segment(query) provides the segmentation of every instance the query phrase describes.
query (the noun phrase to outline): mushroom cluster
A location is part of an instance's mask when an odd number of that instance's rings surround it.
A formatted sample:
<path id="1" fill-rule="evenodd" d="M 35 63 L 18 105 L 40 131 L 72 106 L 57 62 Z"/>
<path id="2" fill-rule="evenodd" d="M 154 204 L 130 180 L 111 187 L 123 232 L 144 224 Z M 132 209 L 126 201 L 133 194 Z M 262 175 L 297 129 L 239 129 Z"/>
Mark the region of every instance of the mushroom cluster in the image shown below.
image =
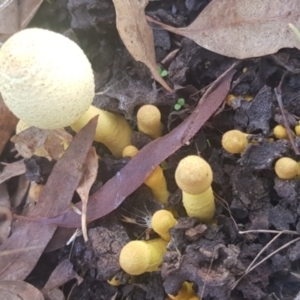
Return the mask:
<path id="1" fill-rule="evenodd" d="M 17 117 L 30 126 L 34 126 L 43 129 L 57 129 L 71 125 L 75 131 L 79 131 L 92 117 L 99 115 L 98 126 L 96 131 L 95 140 L 106 145 L 115 156 L 121 157 L 124 146 L 130 145 L 132 130 L 123 116 L 98 109 L 91 105 L 95 94 L 94 74 L 90 62 L 81 49 L 75 42 L 60 34 L 48 30 L 36 28 L 31 28 L 20 31 L 8 39 L 0 49 L 0 91 L 6 105 Z"/>

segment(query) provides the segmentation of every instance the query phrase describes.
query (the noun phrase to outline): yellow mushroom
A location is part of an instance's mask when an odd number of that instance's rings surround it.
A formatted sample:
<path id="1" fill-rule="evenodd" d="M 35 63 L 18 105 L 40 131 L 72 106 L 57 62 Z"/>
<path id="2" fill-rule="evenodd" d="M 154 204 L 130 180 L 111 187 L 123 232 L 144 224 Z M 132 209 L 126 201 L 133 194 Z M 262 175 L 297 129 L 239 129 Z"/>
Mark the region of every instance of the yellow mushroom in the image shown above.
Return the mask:
<path id="1" fill-rule="evenodd" d="M 152 216 L 151 221 L 151 226 L 154 231 L 158 234 L 159 234 L 161 238 L 168 242 L 172 239 L 169 233 L 170 228 L 171 228 L 176 225 L 177 222 L 173 215 L 170 211 L 166 210 L 160 210 L 155 212 Z"/>
<path id="2" fill-rule="evenodd" d="M 242 99 L 247 101 L 251 101 L 253 100 L 253 96 L 249 95 L 242 95 L 240 96 L 232 94 L 228 94 L 225 99 L 225 101 L 228 106 L 232 106 L 232 101 L 237 100 L 235 99 L 242 98 Z"/>
<path id="3" fill-rule="evenodd" d="M 288 157 L 283 157 L 279 159 L 278 159 L 275 164 L 275 171 L 277 175 L 280 179 L 293 179 L 299 176 L 300 174 L 300 166 L 298 162 Z"/>
<path id="4" fill-rule="evenodd" d="M 162 168 L 158 165 L 153 171 L 146 179 L 143 183 L 150 188 L 156 200 L 162 204 L 166 204 L 170 195 L 170 194 L 167 188 L 167 184 Z M 131 145 L 131 146 L 126 147 L 123 152 L 124 152 L 122 157 L 127 156 L 133 157 L 138 152 L 137 148 Z"/>
<path id="5" fill-rule="evenodd" d="M 223 134 L 222 139 L 222 145 L 224 149 L 230 153 L 234 154 L 238 154 L 243 152 L 247 146 L 248 142 L 247 137 L 249 135 L 238 130 L 230 130 Z"/>
<path id="6" fill-rule="evenodd" d="M 184 281 L 180 290 L 179 290 L 177 295 L 176 296 L 168 294 L 169 297 L 173 300 L 201 300 L 196 294 L 193 288 L 193 283 L 185 281 L 185 283 Z"/>
<path id="7" fill-rule="evenodd" d="M 207 162 L 203 159 L 198 156 L 192 155 L 186 157 L 180 161 L 175 172 L 175 179 L 177 184 L 182 191 L 182 200 L 188 216 L 197 218 L 203 222 L 209 222 L 213 218 L 215 211 L 214 195 L 211 187 L 213 176 L 211 168 Z"/>
<path id="8" fill-rule="evenodd" d="M 273 130 L 273 132 L 274 136 L 278 139 L 284 139 L 288 138 L 288 136 L 287 131 L 285 127 L 281 125 L 276 125 Z"/>
<path id="9" fill-rule="evenodd" d="M 79 130 L 94 116 L 99 114 L 98 125 L 95 139 L 108 147 L 115 156 L 121 156 L 123 148 L 129 144 L 132 131 L 126 120 L 122 116 L 104 111 L 91 106 L 95 93 L 94 75 L 89 61 L 79 46 L 65 36 L 48 30 L 36 28 L 29 28 L 15 34 L 4 43 L 0 50 L 0 89 L 4 102 L 15 115 L 29 125 L 44 129 L 57 129 L 72 125 L 75 131 Z"/>
<path id="10" fill-rule="evenodd" d="M 138 275 L 142 274 L 146 272 L 150 272 L 158 270 L 162 262 L 164 255 L 166 251 L 167 242 L 160 238 L 147 241 L 132 241 L 126 244 L 122 249 L 120 253 L 119 260 L 120 265 L 123 270 L 127 273 L 131 275 Z"/>
<path id="11" fill-rule="evenodd" d="M 77 132 L 89 122 L 94 116 L 99 115 L 98 122 L 97 126 L 94 140 L 102 143 L 107 146 L 114 156 L 121 157 L 123 149 L 131 143 L 132 130 L 125 118 L 121 115 L 105 111 L 95 107 L 96 106 L 90 106 L 89 108 L 77 121 L 70 125 L 73 130 Z"/>
<path id="12" fill-rule="evenodd" d="M 162 134 L 162 130 L 163 126 L 161 122 L 161 114 L 157 107 L 149 104 L 150 105 L 144 105 L 140 107 L 137 113 L 137 122 L 138 130 L 148 135 L 152 138 L 155 139 L 161 136 Z"/>
<path id="13" fill-rule="evenodd" d="M 135 146 L 131 145 L 129 145 L 125 147 L 122 152 L 122 157 L 131 157 L 131 158 L 135 156 L 138 152 L 138 150 Z"/>
<path id="14" fill-rule="evenodd" d="M 295 127 L 295 132 L 298 137 L 300 134 L 300 122 L 298 122 Z"/>
<path id="15" fill-rule="evenodd" d="M 122 282 L 115 276 L 114 276 L 109 280 L 107 280 L 108 283 L 113 286 L 118 286 L 122 284 Z"/>

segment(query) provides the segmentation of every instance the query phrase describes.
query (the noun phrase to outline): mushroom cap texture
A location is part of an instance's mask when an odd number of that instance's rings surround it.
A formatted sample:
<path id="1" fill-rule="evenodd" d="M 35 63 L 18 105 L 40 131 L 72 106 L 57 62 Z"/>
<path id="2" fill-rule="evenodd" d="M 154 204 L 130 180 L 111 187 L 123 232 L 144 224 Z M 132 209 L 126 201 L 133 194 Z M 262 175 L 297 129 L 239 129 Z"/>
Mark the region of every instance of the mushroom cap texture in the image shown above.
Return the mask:
<path id="1" fill-rule="evenodd" d="M 248 144 L 247 138 L 247 134 L 242 132 L 238 130 L 230 130 L 223 134 L 222 139 L 222 145 L 224 149 L 230 153 L 235 154 L 241 153 L 244 151 Z"/>
<path id="2" fill-rule="evenodd" d="M 45 129 L 55 129 L 67 126 L 73 123 L 88 109 L 94 98 L 94 77 L 90 62 L 77 44 L 66 37 L 58 33 L 43 29 L 35 28 L 23 30 L 15 34 L 6 41 L 0 50 L 0 91 L 5 103 L 12 112 L 29 125 Z"/>
<path id="3" fill-rule="evenodd" d="M 198 156 L 194 155 L 190 155 L 182 159 L 179 163 L 175 172 L 175 178 L 176 182 L 180 189 L 189 194 L 195 195 L 200 194 L 207 190 L 211 185 L 213 178 L 213 174 L 210 166 L 205 160 Z"/>
<path id="4" fill-rule="evenodd" d="M 149 104 L 147 104 L 140 107 L 137 113 L 137 117 L 138 123 L 142 124 L 143 126 L 147 126 L 151 127 L 156 126 L 160 126 L 161 116 L 161 114 L 159 110 L 156 106 Z"/>
<path id="5" fill-rule="evenodd" d="M 151 259 L 151 255 L 150 250 L 146 243 L 143 241 L 131 241 L 124 246 L 120 252 L 119 261 L 121 268 L 127 273 L 131 275 L 138 275 L 142 274 L 146 272 L 149 265 Z"/>
<path id="6" fill-rule="evenodd" d="M 298 163 L 294 160 L 288 157 L 283 157 L 279 159 L 278 159 L 275 164 L 275 171 L 277 175 L 280 179 L 292 179 L 296 177 L 299 173 L 299 167 Z"/>
<path id="7" fill-rule="evenodd" d="M 168 233 L 170 228 L 174 226 L 177 222 L 172 213 L 166 210 L 157 210 L 153 215 L 151 221 L 151 223 L 153 230 L 159 234 L 164 233 Z"/>

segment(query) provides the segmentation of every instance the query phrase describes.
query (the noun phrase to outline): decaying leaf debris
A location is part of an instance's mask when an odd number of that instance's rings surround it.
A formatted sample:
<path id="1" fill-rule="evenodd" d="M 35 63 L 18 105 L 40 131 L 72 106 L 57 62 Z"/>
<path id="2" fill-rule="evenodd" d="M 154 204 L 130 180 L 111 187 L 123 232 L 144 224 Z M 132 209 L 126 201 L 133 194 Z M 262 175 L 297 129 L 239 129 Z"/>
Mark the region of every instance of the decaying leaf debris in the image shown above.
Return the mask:
<path id="1" fill-rule="evenodd" d="M 289 48 L 299 43 L 284 22 L 291 22 L 298 27 L 298 2 L 282 1 L 251 2 L 230 0 L 196 1 L 144 1 L 76 0 L 64 1 L 44 1 L 30 26 L 47 28 L 64 34 L 78 42 L 88 56 L 95 72 L 96 90 L 95 105 L 107 110 L 124 115 L 134 130 L 132 142 L 140 151 L 135 158 L 115 159 L 103 145 L 95 142 L 91 148 L 92 127 L 76 137 L 70 151 L 60 159 L 61 151 L 66 145 L 59 140 L 49 145 L 57 151 L 52 160 L 29 153 L 24 161 L 9 140 L 17 121 L 4 114 L 0 135 L 3 145 L 1 160 L 0 235 L 0 277 L 4 286 L 18 293 L 16 282 L 33 297 L 35 292 L 46 299 L 168 299 L 168 294 L 175 295 L 188 283 L 197 297 L 204 300 L 229 299 L 295 299 L 300 289 L 299 271 L 300 245 L 299 199 L 300 186 L 299 179 L 283 180 L 276 175 L 274 165 L 281 156 L 299 160 L 300 141 L 295 129 L 300 118 L 299 97 L 299 79 L 300 59 L 299 50 Z M 170 231 L 171 240 L 159 270 L 130 278 L 119 266 L 119 253 L 125 244 L 133 240 L 158 238 L 151 226 L 151 215 L 164 207 L 155 201 L 150 189 L 142 183 L 159 163 L 163 169 L 171 196 L 165 208 L 174 210 L 177 223 Z M 212 224 L 205 224 L 187 216 L 181 201 L 182 195 L 174 180 L 174 173 L 179 161 L 187 155 L 199 155 L 209 162 L 213 171 L 213 188 L 217 210 Z M 136 113 L 141 104 L 156 104 L 161 112 L 164 126 L 163 137 L 155 140 L 136 131 Z M 223 133 L 233 129 L 247 133 L 247 146 L 243 153 L 231 154 L 223 149 L 221 142 Z M 283 140 L 275 136 L 274 129 L 280 123 L 288 133 Z M 170 32 L 145 21 L 145 14 L 163 24 Z M 244 61 L 222 56 L 217 53 L 239 58 L 249 57 Z M 7 281 L 6 279 L 26 280 L 30 285 L 26 287 L 23 281 Z M 135 60 L 142 61 L 152 72 L 152 78 L 147 68 Z M 157 78 L 157 65 L 161 76 Z M 67 204 L 72 200 L 71 209 Z M 233 64 L 235 69 L 228 71 Z"/>

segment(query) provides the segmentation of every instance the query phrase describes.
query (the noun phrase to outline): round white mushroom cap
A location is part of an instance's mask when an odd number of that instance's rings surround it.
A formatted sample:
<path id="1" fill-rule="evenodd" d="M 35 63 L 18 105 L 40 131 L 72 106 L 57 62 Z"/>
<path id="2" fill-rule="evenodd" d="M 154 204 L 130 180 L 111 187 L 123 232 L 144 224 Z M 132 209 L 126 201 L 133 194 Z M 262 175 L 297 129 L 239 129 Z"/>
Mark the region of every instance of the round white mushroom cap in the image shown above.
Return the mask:
<path id="1" fill-rule="evenodd" d="M 94 77 L 91 65 L 84 53 L 79 46 L 68 38 L 60 34 L 45 29 L 31 28 L 18 32 L 8 39 L 0 49 L 0 91 L 5 103 L 12 112 L 19 118 L 29 125 L 45 129 L 55 129 L 71 125 L 88 109 L 92 102 L 94 97 Z"/>

